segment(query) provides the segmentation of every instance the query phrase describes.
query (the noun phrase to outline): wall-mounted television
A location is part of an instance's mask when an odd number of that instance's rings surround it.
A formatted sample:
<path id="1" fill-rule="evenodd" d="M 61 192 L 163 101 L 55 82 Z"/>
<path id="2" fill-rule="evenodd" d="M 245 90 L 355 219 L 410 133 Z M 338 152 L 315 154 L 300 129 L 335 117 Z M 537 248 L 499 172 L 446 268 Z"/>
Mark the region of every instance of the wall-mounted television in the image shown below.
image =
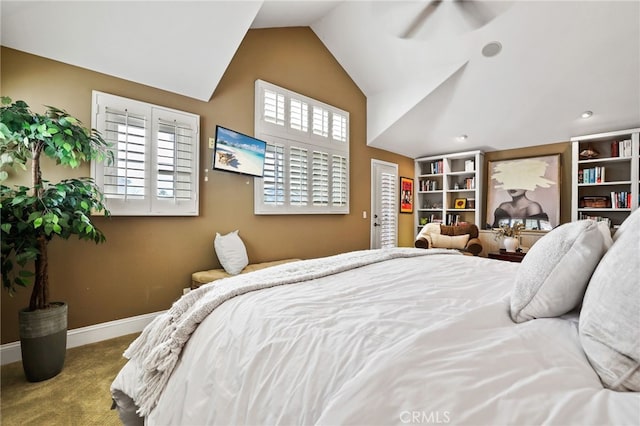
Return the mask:
<path id="1" fill-rule="evenodd" d="M 215 145 L 213 155 L 213 169 L 233 172 L 258 177 L 263 177 L 266 147 L 266 142 L 224 127 L 217 125 L 215 135 Z"/>

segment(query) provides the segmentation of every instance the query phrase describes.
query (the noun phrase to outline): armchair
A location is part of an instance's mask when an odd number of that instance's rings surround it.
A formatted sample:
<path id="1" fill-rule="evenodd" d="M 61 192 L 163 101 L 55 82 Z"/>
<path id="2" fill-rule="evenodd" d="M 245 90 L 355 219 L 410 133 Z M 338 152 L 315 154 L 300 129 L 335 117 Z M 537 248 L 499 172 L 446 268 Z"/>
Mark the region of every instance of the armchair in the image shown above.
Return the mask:
<path id="1" fill-rule="evenodd" d="M 418 248 L 454 248 L 476 256 L 483 250 L 482 244 L 478 237 L 480 232 L 475 224 L 469 224 L 450 226 L 434 223 L 430 223 L 425 225 L 417 236 L 414 245 Z"/>

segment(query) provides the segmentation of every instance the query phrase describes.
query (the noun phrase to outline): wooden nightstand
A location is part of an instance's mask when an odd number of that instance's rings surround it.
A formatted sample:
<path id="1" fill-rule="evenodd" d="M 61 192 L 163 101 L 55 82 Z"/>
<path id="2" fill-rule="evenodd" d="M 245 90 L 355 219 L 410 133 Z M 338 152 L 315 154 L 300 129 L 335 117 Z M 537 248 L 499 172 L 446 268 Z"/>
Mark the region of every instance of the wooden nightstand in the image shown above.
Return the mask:
<path id="1" fill-rule="evenodd" d="M 525 257 L 526 253 L 520 252 L 507 252 L 503 250 L 498 251 L 500 252 L 492 252 L 488 253 L 488 257 L 492 259 L 502 260 L 505 261 L 516 262 L 520 263 L 524 257 Z"/>

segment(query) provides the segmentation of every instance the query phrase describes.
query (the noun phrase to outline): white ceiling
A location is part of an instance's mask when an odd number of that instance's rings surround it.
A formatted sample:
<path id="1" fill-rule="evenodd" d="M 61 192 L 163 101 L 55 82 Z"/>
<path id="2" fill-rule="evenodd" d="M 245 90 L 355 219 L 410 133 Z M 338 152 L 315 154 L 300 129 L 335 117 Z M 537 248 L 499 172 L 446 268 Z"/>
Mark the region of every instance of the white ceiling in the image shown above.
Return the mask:
<path id="1" fill-rule="evenodd" d="M 251 28 L 310 26 L 367 97 L 367 144 L 411 157 L 474 149 L 497 150 L 565 141 L 572 136 L 640 126 L 640 1 L 491 1 L 475 2 L 443 1 L 425 18 L 429 1 L 136 1 L 44 2 L 3 0 L 1 4 L 2 24 L 2 45 L 208 102 L 246 32 Z M 482 7 L 483 16 L 494 16 L 485 26 L 467 18 L 462 6 Z M 491 41 L 499 41 L 504 47 L 499 55 L 487 59 L 480 50 Z M 588 121 L 579 117 L 587 109 L 595 113 Z M 466 142 L 456 140 L 460 134 L 468 135 Z"/>

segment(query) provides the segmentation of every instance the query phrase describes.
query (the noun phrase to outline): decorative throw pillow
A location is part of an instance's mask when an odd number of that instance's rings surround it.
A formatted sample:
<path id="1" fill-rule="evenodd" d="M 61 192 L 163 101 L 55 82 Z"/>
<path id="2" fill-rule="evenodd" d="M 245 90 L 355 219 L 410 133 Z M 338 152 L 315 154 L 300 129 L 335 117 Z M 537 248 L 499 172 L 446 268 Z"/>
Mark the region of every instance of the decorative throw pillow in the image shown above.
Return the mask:
<path id="1" fill-rule="evenodd" d="M 618 236 L 597 267 L 590 281 L 584 299 L 579 322 L 579 329 L 581 344 L 591 364 L 605 386 L 617 391 L 640 391 L 640 280 L 640 264 L 639 260 L 640 246 L 640 208 L 626 219 L 624 225 L 625 231 Z"/>
<path id="2" fill-rule="evenodd" d="M 611 231 L 607 223 L 608 222 L 600 221 L 598 223 L 598 227 L 603 236 L 604 240 L 603 240 L 605 248 L 605 250 L 607 250 L 612 246 L 613 242 L 612 236 L 611 235 Z"/>
<path id="3" fill-rule="evenodd" d="M 229 275 L 238 275 L 248 264 L 248 258 L 245 246 L 238 234 L 238 229 L 223 236 L 217 233 L 214 242 L 215 251 L 222 266 Z"/>
<path id="4" fill-rule="evenodd" d="M 583 220 L 564 224 L 554 229 L 535 243 L 524 258 L 517 273 L 510 301 L 510 315 L 514 322 L 520 322 L 543 317 L 555 317 L 566 313 L 579 305 L 583 298 L 586 287 L 593 272 L 605 251 L 602 233 L 595 221 Z"/>
<path id="5" fill-rule="evenodd" d="M 450 236 L 439 234 L 431 234 L 432 246 L 435 248 L 464 249 L 469 239 L 469 235 L 468 234 L 456 236 Z"/>

